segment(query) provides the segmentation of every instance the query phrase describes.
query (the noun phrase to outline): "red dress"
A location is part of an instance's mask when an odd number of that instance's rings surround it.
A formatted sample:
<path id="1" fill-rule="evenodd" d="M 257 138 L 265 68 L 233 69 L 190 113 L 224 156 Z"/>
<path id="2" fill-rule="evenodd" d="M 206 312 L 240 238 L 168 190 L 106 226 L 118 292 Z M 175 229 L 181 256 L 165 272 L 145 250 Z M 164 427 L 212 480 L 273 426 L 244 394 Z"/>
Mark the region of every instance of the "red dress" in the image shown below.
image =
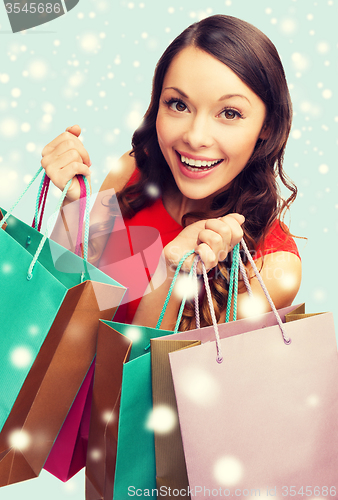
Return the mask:
<path id="1" fill-rule="evenodd" d="M 114 319 L 126 323 L 131 323 L 137 308 L 150 279 L 156 269 L 163 248 L 179 234 L 182 228 L 169 214 L 166 210 L 161 199 L 157 199 L 154 204 L 141 210 L 131 219 L 122 220 L 122 217 L 117 220 L 101 257 L 99 266 L 101 270 L 128 288 L 128 292 Z M 265 240 L 264 249 L 259 248 L 253 257 L 257 259 L 263 255 L 280 251 L 292 252 L 299 257 L 297 247 L 292 237 L 285 234 L 279 226 L 279 222 L 275 220 Z"/>

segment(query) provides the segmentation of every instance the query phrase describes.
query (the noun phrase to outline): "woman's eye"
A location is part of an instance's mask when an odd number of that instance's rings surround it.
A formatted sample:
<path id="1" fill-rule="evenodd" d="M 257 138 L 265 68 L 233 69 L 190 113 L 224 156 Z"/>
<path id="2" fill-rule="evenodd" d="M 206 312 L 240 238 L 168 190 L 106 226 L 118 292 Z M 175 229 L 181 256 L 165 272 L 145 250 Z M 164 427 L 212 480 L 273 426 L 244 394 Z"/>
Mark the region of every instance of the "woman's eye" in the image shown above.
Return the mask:
<path id="1" fill-rule="evenodd" d="M 224 117 L 228 120 L 233 120 L 238 117 L 241 118 L 242 116 L 239 112 L 233 109 L 227 109 L 222 111 L 221 115 L 223 114 Z"/>
<path id="2" fill-rule="evenodd" d="M 165 104 L 171 109 L 178 112 L 183 112 L 188 110 L 187 106 L 181 101 L 179 100 L 172 99 L 168 101 L 165 101 Z"/>
<path id="3" fill-rule="evenodd" d="M 174 109 L 181 112 L 186 110 L 187 109 L 184 103 L 183 103 L 179 101 L 177 101 L 174 105 Z"/>

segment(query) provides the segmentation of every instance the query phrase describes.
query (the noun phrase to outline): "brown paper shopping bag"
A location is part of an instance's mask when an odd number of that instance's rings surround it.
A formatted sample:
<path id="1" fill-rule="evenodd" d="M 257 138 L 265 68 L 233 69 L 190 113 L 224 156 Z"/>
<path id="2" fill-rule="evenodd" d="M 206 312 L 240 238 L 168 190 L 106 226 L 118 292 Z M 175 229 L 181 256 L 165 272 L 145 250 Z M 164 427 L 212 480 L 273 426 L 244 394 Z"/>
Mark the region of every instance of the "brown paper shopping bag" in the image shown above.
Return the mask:
<path id="1" fill-rule="evenodd" d="M 168 426 L 155 430 L 156 482 L 158 489 L 165 488 L 168 492 L 175 489 L 187 491 L 188 483 L 186 468 L 177 412 L 177 408 L 168 354 L 177 350 L 200 345 L 201 341 L 181 340 L 168 340 L 164 339 L 151 339 L 151 346 L 152 390 L 154 411 L 164 411 L 164 416 L 169 419 Z M 190 494 L 185 496 L 190 499 Z"/>
<path id="2" fill-rule="evenodd" d="M 123 365 L 129 359 L 132 342 L 129 338 L 109 326 L 105 322 L 100 321 L 98 332 L 96 362 L 91 415 L 91 421 L 88 444 L 86 468 L 86 500 L 112 499 L 116 458 L 118 433 L 118 425 L 122 379 Z"/>

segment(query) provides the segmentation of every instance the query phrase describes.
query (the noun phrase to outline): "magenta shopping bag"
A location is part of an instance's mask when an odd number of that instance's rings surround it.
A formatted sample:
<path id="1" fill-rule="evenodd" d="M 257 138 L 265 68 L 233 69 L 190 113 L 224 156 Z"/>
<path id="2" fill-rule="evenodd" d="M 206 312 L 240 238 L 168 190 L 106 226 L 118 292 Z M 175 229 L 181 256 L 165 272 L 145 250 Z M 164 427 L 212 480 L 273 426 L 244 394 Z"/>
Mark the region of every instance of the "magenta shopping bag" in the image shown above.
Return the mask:
<path id="1" fill-rule="evenodd" d="M 84 380 L 60 431 L 48 457 L 44 465 L 44 469 L 63 481 L 67 481 L 86 465 L 86 457 L 88 441 L 94 374 L 94 364 L 94 360 Z"/>
<path id="2" fill-rule="evenodd" d="M 338 367 L 337 350 L 332 313 L 325 313 L 282 324 L 283 336 L 278 324 L 271 326 L 264 322 L 259 328 L 253 327 L 246 332 L 219 339 L 217 343 L 222 352 L 223 362 L 217 362 L 216 358 L 219 354 L 215 341 L 169 354 L 174 385 L 190 489 L 196 499 L 209 498 L 221 490 L 223 496 L 234 496 L 244 498 L 256 491 L 255 495 L 294 498 L 336 497 L 338 486 L 338 455 L 337 451 L 338 433 Z M 283 337 L 291 339 L 290 345 L 283 342 Z"/>

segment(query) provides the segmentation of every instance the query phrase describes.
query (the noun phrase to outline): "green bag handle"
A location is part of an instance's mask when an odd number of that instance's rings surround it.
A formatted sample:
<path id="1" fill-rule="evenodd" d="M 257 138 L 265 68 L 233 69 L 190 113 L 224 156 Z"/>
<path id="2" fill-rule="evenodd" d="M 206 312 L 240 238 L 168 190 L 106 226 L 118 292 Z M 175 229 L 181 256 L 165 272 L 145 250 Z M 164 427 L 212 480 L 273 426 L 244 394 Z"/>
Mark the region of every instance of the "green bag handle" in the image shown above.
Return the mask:
<path id="1" fill-rule="evenodd" d="M 47 228 L 33 257 L 27 273 L 27 280 L 31 280 L 33 276 L 33 270 L 47 238 L 49 229 L 52 223 L 54 223 L 60 209 L 65 198 L 72 181 L 72 179 L 67 182 L 67 183 L 62 193 L 56 209 L 48 223 Z M 83 282 L 84 278 L 89 274 L 86 265 L 88 258 L 89 225 L 90 192 L 90 188 L 89 183 L 86 177 L 84 177 L 84 181 L 86 188 L 86 207 L 84 241 L 84 261 L 85 271 L 81 275 L 81 282 Z M 11 216 L 13 211 L 33 183 L 44 168 L 40 167 L 19 197 L 12 206 L 5 216 L 0 222 L 0 230 L 7 220 Z"/>
<path id="2" fill-rule="evenodd" d="M 237 316 L 237 306 L 238 284 L 238 273 L 240 261 L 239 254 L 239 243 L 233 248 L 233 257 L 230 275 L 226 315 L 225 322 L 229 322 L 232 299 L 232 294 L 234 297 L 234 301 L 233 320 L 236 320 Z M 165 312 L 180 270 L 185 260 L 195 252 L 191 250 L 182 257 L 177 267 L 170 287 L 161 312 L 159 319 L 155 328 L 159 329 L 161 325 Z M 196 319 L 198 318 L 196 322 L 199 326 L 198 297 L 196 267 L 200 256 L 196 255 L 188 276 L 190 278 L 194 275 L 196 284 L 195 307 Z M 174 331 L 174 334 L 178 332 L 179 325 L 182 317 L 184 308 L 187 298 L 186 292 L 183 297 L 179 311 Z"/>
<path id="3" fill-rule="evenodd" d="M 14 203 L 10 209 L 3 218 L 0 222 L 0 230 L 4 224 L 5 224 L 7 220 L 12 214 L 15 208 L 21 200 L 22 198 L 36 179 L 39 175 L 43 169 L 41 166 L 39 169 L 33 177 L 19 197 Z"/>
<path id="4" fill-rule="evenodd" d="M 238 286 L 238 282 L 240 255 L 239 253 L 240 245 L 239 243 L 233 248 L 233 257 L 230 275 L 227 305 L 225 321 L 226 323 L 229 322 L 231 309 L 232 297 L 233 296 L 234 303 L 233 310 L 233 321 L 237 320 L 237 306 Z"/>
<path id="5" fill-rule="evenodd" d="M 188 257 L 194 253 L 195 253 L 194 250 L 190 250 L 192 251 L 189 251 L 183 256 L 179 262 L 177 267 L 170 287 L 166 298 L 163 307 L 158 321 L 156 325 L 155 329 L 160 329 L 161 324 L 165 313 L 167 308 L 168 303 L 172 293 L 173 288 L 176 282 L 178 275 L 183 264 L 187 257 Z M 192 272 L 193 266 L 190 271 L 189 275 L 189 277 Z M 185 304 L 186 299 L 185 297 L 184 304 Z M 181 307 L 182 309 L 182 304 Z M 183 314 L 183 309 L 182 312 Z"/>

